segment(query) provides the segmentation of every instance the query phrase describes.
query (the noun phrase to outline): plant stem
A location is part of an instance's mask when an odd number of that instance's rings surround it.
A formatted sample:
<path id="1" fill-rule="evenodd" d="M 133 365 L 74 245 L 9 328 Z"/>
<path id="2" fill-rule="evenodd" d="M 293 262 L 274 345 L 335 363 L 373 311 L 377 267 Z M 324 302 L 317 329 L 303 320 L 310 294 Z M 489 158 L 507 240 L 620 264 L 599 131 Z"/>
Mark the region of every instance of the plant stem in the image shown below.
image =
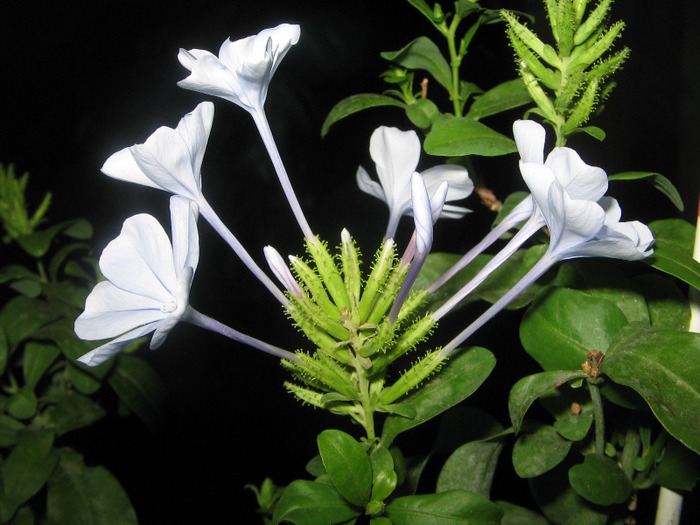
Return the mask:
<path id="1" fill-rule="evenodd" d="M 452 76 L 452 83 L 450 97 L 452 99 L 454 112 L 455 117 L 462 117 L 462 106 L 460 96 L 460 79 L 459 70 L 462 60 L 462 56 L 458 54 L 455 42 L 456 30 L 462 18 L 455 14 L 450 25 L 449 29 L 445 34 L 447 39 L 450 58 L 450 64 Z"/>
<path id="2" fill-rule="evenodd" d="M 605 449 L 605 428 L 603 407 L 599 387 L 592 381 L 588 381 L 588 386 L 591 397 L 593 408 L 595 427 L 595 453 L 603 456 Z"/>

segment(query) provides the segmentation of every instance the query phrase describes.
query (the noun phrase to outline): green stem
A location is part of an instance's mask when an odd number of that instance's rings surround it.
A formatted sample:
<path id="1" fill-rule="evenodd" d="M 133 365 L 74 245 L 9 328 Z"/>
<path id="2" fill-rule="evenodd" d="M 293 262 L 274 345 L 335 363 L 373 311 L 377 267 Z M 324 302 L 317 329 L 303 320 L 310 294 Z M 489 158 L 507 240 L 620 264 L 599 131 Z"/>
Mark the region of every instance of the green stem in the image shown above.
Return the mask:
<path id="1" fill-rule="evenodd" d="M 455 14 L 453 18 L 448 31 L 444 34 L 447 39 L 450 56 L 450 62 L 452 77 L 452 83 L 450 97 L 453 103 L 454 114 L 457 118 L 462 116 L 462 106 L 460 96 L 460 79 L 459 70 L 462 60 L 462 56 L 458 54 L 455 42 L 456 30 L 462 18 Z"/>
<path id="2" fill-rule="evenodd" d="M 595 426 L 595 453 L 603 456 L 605 449 L 605 428 L 603 407 L 599 387 L 592 381 L 588 381 L 588 386 L 592 401 Z"/>
<path id="3" fill-rule="evenodd" d="M 621 467 L 628 479 L 632 480 L 635 472 L 634 465 L 634 461 L 638 456 L 641 445 L 641 441 L 638 430 L 634 426 L 630 426 L 627 430 L 624 444 L 620 461 Z"/>
<path id="4" fill-rule="evenodd" d="M 370 383 L 367 376 L 366 371 L 357 358 L 355 360 L 355 368 L 358 382 L 357 387 L 360 399 L 358 408 L 360 413 L 358 420 L 365 430 L 368 441 L 370 444 L 376 439 L 374 421 L 374 408 L 371 400 L 370 389 Z"/>

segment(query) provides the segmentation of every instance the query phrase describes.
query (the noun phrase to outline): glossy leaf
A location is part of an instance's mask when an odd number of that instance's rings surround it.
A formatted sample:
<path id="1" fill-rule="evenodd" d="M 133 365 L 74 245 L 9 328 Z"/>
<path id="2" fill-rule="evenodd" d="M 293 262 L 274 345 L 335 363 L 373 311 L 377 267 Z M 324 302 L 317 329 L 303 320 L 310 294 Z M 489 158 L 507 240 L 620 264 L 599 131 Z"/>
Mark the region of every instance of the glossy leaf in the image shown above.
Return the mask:
<path id="1" fill-rule="evenodd" d="M 337 103 L 330 111 L 323 124 L 321 133 L 322 137 L 326 135 L 333 124 L 348 116 L 368 108 L 389 106 L 402 107 L 407 106 L 402 102 L 393 97 L 377 94 L 357 94 L 344 99 Z"/>
<path id="2" fill-rule="evenodd" d="M 62 393 L 53 394 L 48 400 L 52 403 L 44 412 L 41 417 L 41 424 L 46 428 L 53 430 L 57 435 L 61 435 L 73 430 L 87 426 L 102 418 L 106 413 L 105 409 L 90 398 L 73 391 Z"/>
<path id="3" fill-rule="evenodd" d="M 435 80 L 448 90 L 451 90 L 452 78 L 452 74 L 449 64 L 440 51 L 438 47 L 433 41 L 426 37 L 421 36 L 417 38 L 400 50 L 393 52 L 382 52 L 381 57 L 395 63 L 407 69 L 414 70 L 418 69 L 428 71 L 435 79 Z"/>
<path id="4" fill-rule="evenodd" d="M 478 96 L 471 105 L 469 111 L 466 116 L 476 120 L 527 104 L 531 104 L 532 100 L 521 79 L 517 78 L 500 84 Z"/>
<path id="5" fill-rule="evenodd" d="M 524 348 L 540 365 L 544 370 L 577 370 L 586 360 L 586 352 L 593 350 L 605 352 L 617 331 L 628 324 L 623 312 L 614 304 L 606 300 L 591 296 L 581 291 L 554 287 L 545 287 L 537 295 L 525 314 L 520 327 L 520 338 Z"/>
<path id="6" fill-rule="evenodd" d="M 687 298 L 679 288 L 675 279 L 657 274 L 645 274 L 633 277 L 634 282 L 638 285 L 645 297 L 649 312 L 650 324 L 659 330 L 682 331 L 688 331 L 690 319 L 690 310 Z"/>
<path id="7" fill-rule="evenodd" d="M 516 472 L 520 477 L 527 478 L 538 476 L 550 470 L 562 462 L 567 456 L 571 446 L 571 442 L 563 438 L 551 425 L 535 425 L 534 432 L 520 435 L 514 445 L 512 455 L 513 465 Z"/>
<path id="8" fill-rule="evenodd" d="M 649 223 L 649 227 L 652 231 L 656 240 L 675 247 L 686 254 L 690 256 L 693 252 L 695 236 L 695 226 L 687 221 L 680 219 L 663 219 Z"/>
<path id="9" fill-rule="evenodd" d="M 682 199 L 678 191 L 670 180 L 659 173 L 630 171 L 616 174 L 608 176 L 610 181 L 623 180 L 645 180 L 649 182 L 659 191 L 667 197 L 679 211 L 683 211 L 684 207 Z"/>
<path id="10" fill-rule="evenodd" d="M 366 452 L 365 446 L 346 433 L 338 430 L 325 430 L 318 435 L 317 442 L 319 450 L 325 469 L 338 492 L 351 503 L 360 507 L 364 507 L 370 499 L 373 479 L 371 464 Z"/>
<path id="11" fill-rule="evenodd" d="M 468 155 L 491 156 L 498 156 L 516 152 L 517 148 L 514 141 L 483 124 L 471 118 L 453 118 L 436 121 L 425 139 L 424 148 L 427 153 L 438 156 L 463 156 Z"/>
<path id="12" fill-rule="evenodd" d="M 572 487 L 576 492 L 587 500 L 593 503 L 606 506 L 626 501 L 632 491 L 632 484 L 615 461 L 605 455 L 587 454 L 583 463 L 575 465 L 569 469 L 569 480 Z"/>
<path id="13" fill-rule="evenodd" d="M 100 466 L 92 467 L 85 466 L 81 455 L 71 449 L 62 449 L 57 467 L 49 481 L 47 500 L 47 514 L 49 522 L 53 525 L 137 525 L 138 519 L 126 493 L 114 476 L 105 468 Z"/>
<path id="14" fill-rule="evenodd" d="M 24 349 L 23 366 L 23 373 L 26 386 L 31 389 L 34 389 L 46 371 L 62 352 L 53 344 L 44 344 L 32 341 L 27 343 Z"/>
<path id="15" fill-rule="evenodd" d="M 656 240 L 654 246 L 654 254 L 643 261 L 661 271 L 669 274 L 689 284 L 697 289 L 700 289 L 700 262 L 693 259 L 692 255 L 694 235 L 694 227 L 685 221 L 677 219 L 668 219 L 648 224 Z"/>
<path id="16" fill-rule="evenodd" d="M 61 313 L 43 301 L 32 299 L 22 296 L 17 296 L 6 303 L 0 312 L 0 324 L 4 329 L 9 345 L 11 349 L 18 345 L 23 340 L 31 335 L 38 329 L 43 326 L 60 317 Z"/>
<path id="17" fill-rule="evenodd" d="M 504 516 L 501 522 L 501 525 L 550 525 L 550 522 L 543 516 L 529 509 L 504 501 L 496 501 L 495 503 L 505 512 Z"/>
<path id="18" fill-rule="evenodd" d="M 165 401 L 165 388 L 159 376 L 147 362 L 139 358 L 122 354 L 119 358 L 118 364 L 114 369 L 108 380 L 111 386 L 124 404 L 138 416 L 151 430 L 156 430 L 160 427 Z"/>
<path id="19" fill-rule="evenodd" d="M 332 485 L 327 485 L 322 483 L 303 480 L 296 480 L 289 484 L 283 493 L 275 510 L 272 523 L 276 524 L 287 522 L 299 525 L 332 525 L 344 523 L 361 515 L 362 511 L 351 506 L 338 492 Z"/>
<path id="20" fill-rule="evenodd" d="M 698 432 L 698 416 L 700 408 L 700 334 L 687 332 L 655 331 L 651 326 L 635 325 L 624 329 L 617 336 L 610 347 L 601 365 L 601 372 L 605 373 L 613 381 L 630 387 L 640 394 L 649 405 L 654 414 L 670 434 L 696 452 L 700 454 L 700 432 Z"/>
<path id="21" fill-rule="evenodd" d="M 509 413 L 515 432 L 519 432 L 524 416 L 529 408 L 535 400 L 557 388 L 563 384 L 573 379 L 579 379 L 587 376 L 582 370 L 565 371 L 567 370 L 556 370 L 554 371 L 544 372 L 528 376 L 521 379 L 513 386 L 510 392 L 508 403 Z"/>
<path id="22" fill-rule="evenodd" d="M 481 347 L 474 347 L 467 350 L 456 350 L 440 371 L 426 383 L 406 397 L 402 403 L 412 406 L 416 414 L 415 418 L 406 418 L 396 415 L 390 415 L 386 418 L 382 433 L 382 444 L 388 448 L 398 434 L 425 422 L 436 416 L 470 396 L 489 376 L 495 365 L 495 358 L 491 352 Z"/>
<path id="23" fill-rule="evenodd" d="M 396 525 L 445 525 L 449 524 L 476 525 L 500 525 L 503 512 L 497 505 L 482 497 L 466 491 L 453 490 L 446 492 L 433 494 L 406 496 L 395 499 L 387 505 L 385 515 Z"/>
<path id="24" fill-rule="evenodd" d="M 428 99 L 420 99 L 415 102 L 406 106 L 406 114 L 412 123 L 419 128 L 424 129 L 430 128 L 435 120 L 440 116 L 440 112 L 438 108 L 433 102 Z"/>

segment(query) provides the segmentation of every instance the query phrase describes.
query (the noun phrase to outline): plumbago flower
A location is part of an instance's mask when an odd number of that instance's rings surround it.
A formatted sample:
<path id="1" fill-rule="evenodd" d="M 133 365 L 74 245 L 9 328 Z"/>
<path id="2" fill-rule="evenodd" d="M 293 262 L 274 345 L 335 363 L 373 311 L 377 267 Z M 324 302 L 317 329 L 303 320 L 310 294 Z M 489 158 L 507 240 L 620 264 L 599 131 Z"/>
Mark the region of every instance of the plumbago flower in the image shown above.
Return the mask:
<path id="1" fill-rule="evenodd" d="M 180 49 L 177 60 L 192 73 L 178 83 L 180 87 L 225 99 L 238 105 L 250 112 L 255 112 L 261 110 L 265 102 L 270 81 L 281 61 L 292 46 L 298 42 L 300 35 L 300 26 L 291 24 L 282 24 L 277 27 L 263 30 L 256 35 L 234 41 L 228 39 L 221 44 L 218 57 L 206 50 L 194 49 L 188 50 Z"/>
<path id="2" fill-rule="evenodd" d="M 93 366 L 99 365 L 141 336 L 154 332 L 150 345 L 153 350 L 161 345 L 170 331 L 187 314 L 190 288 L 199 257 L 198 234 L 196 224 L 198 213 L 196 202 L 174 195 L 170 201 L 172 236 L 172 244 L 159 222 L 152 215 L 140 214 L 125 220 L 119 236 L 108 244 L 100 257 L 99 266 L 107 280 L 97 284 L 86 300 L 85 310 L 75 321 L 75 332 L 81 339 L 96 340 L 116 337 L 109 342 L 98 347 L 79 358 L 80 362 Z"/>
<path id="3" fill-rule="evenodd" d="M 186 197 L 196 202 L 202 215 L 231 247 L 249 269 L 282 304 L 286 303 L 286 298 L 272 281 L 259 267 L 234 235 L 224 224 L 202 194 L 201 167 L 213 121 L 214 105 L 210 102 L 203 102 L 182 118 L 175 129 L 164 126 L 159 128 L 142 144 L 137 144 L 123 149 L 110 156 L 102 167 L 102 172 L 110 177 L 155 188 Z"/>
<path id="4" fill-rule="evenodd" d="M 447 355 L 533 283 L 558 261 L 584 257 L 606 257 L 627 260 L 638 260 L 652 255 L 654 238 L 649 228 L 638 221 L 620 222 L 621 210 L 616 200 L 609 197 L 603 197 L 597 201 L 573 198 L 557 177 L 552 167 L 535 162 L 522 162 L 520 166 L 521 173 L 531 192 L 535 209 L 550 231 L 550 244 L 545 254 L 519 282 L 451 342 L 442 349 L 442 354 Z M 562 166 L 559 162 L 552 166 Z"/>
<path id="5" fill-rule="evenodd" d="M 376 166 L 379 182 L 372 180 L 365 169 L 361 165 L 357 172 L 357 182 L 360 190 L 386 202 L 390 210 L 390 215 L 385 238 L 393 238 L 401 216 L 412 213 L 412 177 L 416 170 L 422 146 L 415 131 L 402 131 L 396 128 L 382 126 L 376 129 L 370 138 L 370 154 Z M 454 165 L 441 165 L 426 170 L 421 174 L 429 195 L 433 195 L 442 181 L 446 181 L 449 185 L 445 201 L 461 200 L 471 194 L 474 186 L 465 167 Z M 460 218 L 470 211 L 460 206 L 444 205 L 440 216 L 447 218 Z"/>

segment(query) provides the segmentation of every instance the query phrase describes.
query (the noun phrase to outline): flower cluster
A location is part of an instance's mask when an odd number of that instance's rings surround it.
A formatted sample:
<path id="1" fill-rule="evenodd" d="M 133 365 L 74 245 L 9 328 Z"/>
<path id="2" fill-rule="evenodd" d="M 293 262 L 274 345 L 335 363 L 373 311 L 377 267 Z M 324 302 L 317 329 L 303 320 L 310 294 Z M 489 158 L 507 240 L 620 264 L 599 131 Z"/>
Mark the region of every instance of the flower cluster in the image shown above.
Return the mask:
<path id="1" fill-rule="evenodd" d="M 533 121 L 516 121 L 513 130 L 520 157 L 520 172 L 531 194 L 451 269 L 425 290 L 414 290 L 416 279 L 431 249 L 437 218 L 461 218 L 470 210 L 449 203 L 469 197 L 474 187 L 466 168 L 449 163 L 418 172 L 421 143 L 416 133 L 382 126 L 372 134 L 369 147 L 379 181 L 374 181 L 362 166 L 356 171 L 359 189 L 386 202 L 390 212 L 383 240 L 368 275 L 362 276 L 359 251 L 349 233 L 343 229 L 339 256 L 334 257 L 312 232 L 296 198 L 263 111 L 269 84 L 283 57 L 299 38 L 299 26 L 284 24 L 241 40 L 223 42 L 218 57 L 203 49 L 180 50 L 179 60 L 192 74 L 178 83 L 181 87 L 229 100 L 252 115 L 303 235 L 310 260 L 290 256 L 287 262 L 272 246 L 264 247 L 264 256 L 281 289 L 256 262 L 216 214 L 202 193 L 201 166 L 214 115 L 214 103 L 202 102 L 174 128 L 160 127 L 144 142 L 118 151 L 106 161 L 101 171 L 111 177 L 167 191 L 171 196 L 172 244 L 157 220 L 146 214 L 126 219 L 121 234 L 104 249 L 99 265 L 107 280 L 95 287 L 74 327 L 79 337 L 86 339 L 114 338 L 79 359 L 89 365 L 98 365 L 139 337 L 154 332 L 150 347 L 158 347 L 180 319 L 219 333 L 283 359 L 299 383 L 287 387 L 304 401 L 353 417 L 373 436 L 372 413 L 391 410 L 394 402 L 436 370 L 444 359 L 473 333 L 558 261 L 580 257 L 610 257 L 631 260 L 649 256 L 653 239 L 650 230 L 639 222 L 622 222 L 619 204 L 607 195 L 607 175 L 602 169 L 585 164 L 574 150 L 557 146 L 544 158 L 545 130 Z M 312 354 L 285 350 L 248 336 L 200 313 L 187 303 L 199 256 L 196 220 L 200 212 L 280 304 L 318 350 Z M 548 251 L 514 287 L 445 347 L 430 352 L 394 383 L 385 387 L 385 368 L 426 339 L 437 323 L 543 226 L 550 234 Z M 522 223 L 522 227 L 476 276 L 438 309 L 421 317 L 419 306 L 426 295 L 438 289 L 507 231 Z M 414 233 L 399 257 L 395 237 L 401 216 L 413 217 Z"/>

